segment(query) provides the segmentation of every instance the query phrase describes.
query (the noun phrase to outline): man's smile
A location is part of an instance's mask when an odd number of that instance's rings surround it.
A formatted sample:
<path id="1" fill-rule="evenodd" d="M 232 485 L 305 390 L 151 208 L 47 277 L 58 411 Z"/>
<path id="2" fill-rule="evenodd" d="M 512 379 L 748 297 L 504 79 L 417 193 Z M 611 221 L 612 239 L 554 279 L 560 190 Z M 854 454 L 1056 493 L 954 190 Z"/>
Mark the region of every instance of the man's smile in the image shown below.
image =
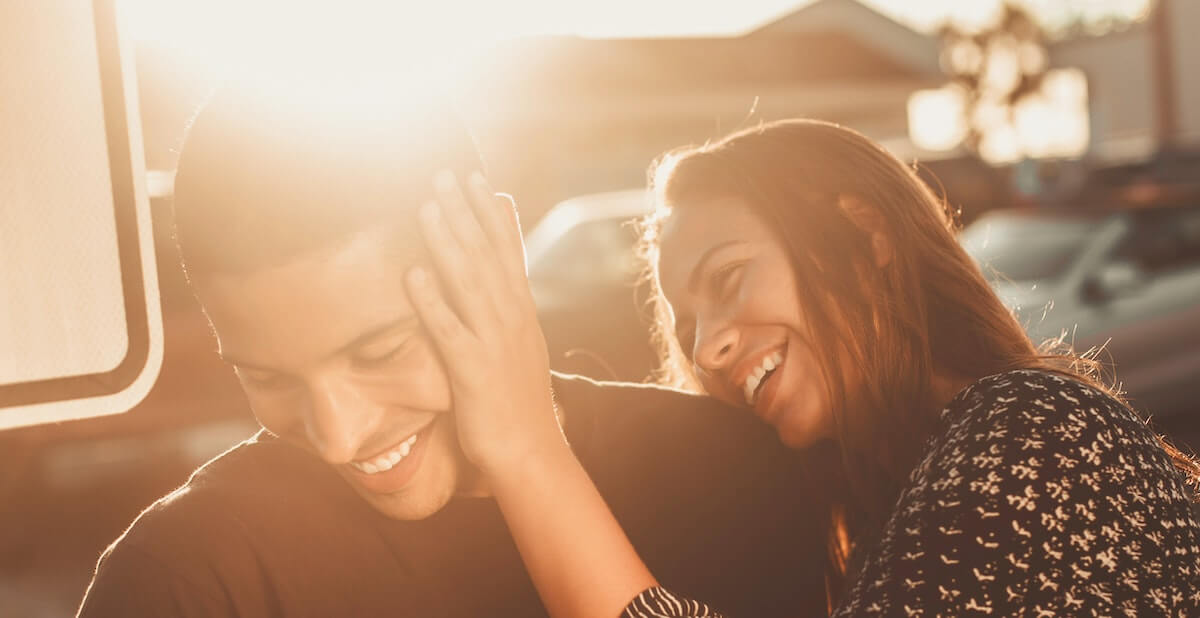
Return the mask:
<path id="1" fill-rule="evenodd" d="M 386 450 L 371 457 L 350 462 L 340 466 L 346 477 L 364 490 L 376 494 L 390 494 L 403 490 L 412 480 L 420 468 L 429 438 L 439 425 L 437 418 L 420 430 L 390 447 Z"/>

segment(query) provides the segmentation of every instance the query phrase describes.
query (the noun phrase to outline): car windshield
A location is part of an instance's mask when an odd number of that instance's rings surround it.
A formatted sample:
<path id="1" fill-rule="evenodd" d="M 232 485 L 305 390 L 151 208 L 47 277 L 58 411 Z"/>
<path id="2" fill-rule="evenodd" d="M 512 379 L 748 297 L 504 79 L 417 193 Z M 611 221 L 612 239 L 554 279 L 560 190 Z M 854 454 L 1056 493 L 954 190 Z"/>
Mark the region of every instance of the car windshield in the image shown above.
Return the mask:
<path id="1" fill-rule="evenodd" d="M 528 265 L 530 278 L 536 280 L 581 283 L 587 281 L 619 282 L 634 276 L 638 268 L 634 248 L 637 238 L 631 219 L 606 218 L 583 222 L 571 228 Z"/>
<path id="2" fill-rule="evenodd" d="M 1102 225 L 1105 218 L 1093 215 L 1064 214 L 1060 216 L 1050 216 L 1042 214 L 994 212 L 981 218 L 967 227 L 960 236 L 960 241 L 968 253 L 979 263 L 990 280 L 1033 281 L 1053 280 L 1063 275 L 1079 254 L 1088 238 Z"/>

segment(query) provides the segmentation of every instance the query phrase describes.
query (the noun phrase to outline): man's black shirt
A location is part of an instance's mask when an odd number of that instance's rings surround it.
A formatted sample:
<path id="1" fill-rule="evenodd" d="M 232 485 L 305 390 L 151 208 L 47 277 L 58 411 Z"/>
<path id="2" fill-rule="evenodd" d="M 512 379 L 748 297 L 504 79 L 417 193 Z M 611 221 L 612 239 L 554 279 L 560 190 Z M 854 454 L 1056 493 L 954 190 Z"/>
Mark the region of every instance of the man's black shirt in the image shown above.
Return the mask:
<path id="1" fill-rule="evenodd" d="M 200 468 L 184 486 L 151 506 L 103 555 L 79 614 L 85 618 L 116 616 L 420 616 L 545 616 L 543 609 L 494 499 L 457 497 L 435 515 L 420 521 L 394 521 L 373 510 L 323 461 L 262 433 Z M 745 412 L 731 409 L 714 400 L 654 387 L 597 383 L 582 378 L 557 376 L 554 387 L 565 413 L 567 438 L 646 563 L 663 584 L 680 593 L 701 597 L 728 614 L 748 616 L 820 615 L 824 613 L 824 531 L 813 476 L 802 455 L 786 449 L 770 429 Z"/>

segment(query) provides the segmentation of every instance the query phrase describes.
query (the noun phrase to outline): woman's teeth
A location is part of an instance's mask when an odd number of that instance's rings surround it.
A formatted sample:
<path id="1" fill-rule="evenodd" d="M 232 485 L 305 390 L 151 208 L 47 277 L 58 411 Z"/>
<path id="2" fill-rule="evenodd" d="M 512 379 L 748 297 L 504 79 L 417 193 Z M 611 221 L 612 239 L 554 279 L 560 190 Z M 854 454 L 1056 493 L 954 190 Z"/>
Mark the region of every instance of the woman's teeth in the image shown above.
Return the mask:
<path id="1" fill-rule="evenodd" d="M 368 460 L 351 462 L 351 465 L 360 471 L 367 474 L 376 474 L 382 472 L 388 471 L 408 455 L 417 440 L 418 436 L 415 434 L 401 443 L 395 448 L 387 452 Z"/>
<path id="2" fill-rule="evenodd" d="M 757 399 L 757 391 L 764 378 L 782 364 L 783 360 L 783 356 L 781 351 L 777 351 L 763 359 L 760 365 L 752 371 L 747 377 L 743 385 L 743 391 L 745 400 L 748 405 L 753 406 Z"/>

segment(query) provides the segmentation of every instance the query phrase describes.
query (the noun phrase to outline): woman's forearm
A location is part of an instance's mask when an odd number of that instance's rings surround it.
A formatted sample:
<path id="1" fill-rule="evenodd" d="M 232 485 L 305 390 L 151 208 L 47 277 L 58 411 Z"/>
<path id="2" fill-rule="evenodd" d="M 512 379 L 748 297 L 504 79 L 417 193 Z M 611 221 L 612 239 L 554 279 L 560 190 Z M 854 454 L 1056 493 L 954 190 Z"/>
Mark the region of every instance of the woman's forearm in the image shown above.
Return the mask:
<path id="1" fill-rule="evenodd" d="M 491 486 L 534 583 L 549 613 L 556 618 L 617 617 L 629 602 L 642 591 L 656 585 L 656 580 L 641 560 L 589 477 L 567 445 L 563 444 L 538 457 L 531 457 L 520 467 L 492 477 Z"/>

